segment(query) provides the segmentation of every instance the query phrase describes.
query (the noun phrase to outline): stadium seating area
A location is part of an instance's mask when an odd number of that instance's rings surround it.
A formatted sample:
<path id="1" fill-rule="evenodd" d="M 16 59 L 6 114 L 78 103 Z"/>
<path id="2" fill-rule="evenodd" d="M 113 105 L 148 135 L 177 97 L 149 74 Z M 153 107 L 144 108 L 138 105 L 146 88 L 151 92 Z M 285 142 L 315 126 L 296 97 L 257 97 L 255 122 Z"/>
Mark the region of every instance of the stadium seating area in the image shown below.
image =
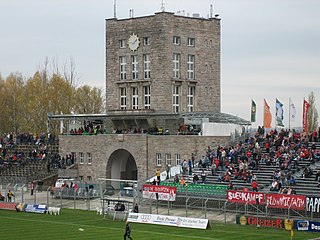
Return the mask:
<path id="1" fill-rule="evenodd" d="M 264 137 L 259 143 L 256 137 L 241 144 L 245 153 L 251 152 L 255 151 L 252 146 L 260 148 L 261 152 L 258 165 L 259 166 L 248 167 L 248 175 L 254 176 L 258 184 L 258 191 L 271 192 L 287 193 L 290 187 L 290 194 L 295 194 L 313 196 L 318 196 L 320 173 L 320 142 L 308 142 L 296 136 L 291 138 L 285 136 L 281 139 L 282 144 L 277 146 L 278 137 L 281 133 L 278 134 L 269 140 Z M 195 165 L 191 172 L 189 170 L 176 177 L 185 179 L 186 185 L 182 187 L 178 182 L 178 180 L 173 177 L 167 180 L 161 185 L 167 185 L 171 182 L 175 182 L 178 187 L 177 191 L 184 195 L 187 190 L 188 194 L 197 195 L 205 195 L 213 197 L 222 197 L 226 189 L 233 189 L 242 190 L 246 188 L 248 191 L 252 191 L 252 182 L 251 177 L 245 177 L 245 179 L 235 177 L 234 170 L 229 172 L 230 167 L 234 169 L 239 169 L 240 157 L 233 161 L 229 156 L 229 161 L 224 161 L 223 167 L 219 166 L 217 162 L 217 167 L 212 175 L 211 165 L 213 160 L 218 157 L 215 155 L 205 167 L 202 160 L 196 160 Z M 272 189 L 272 184 L 275 180 L 280 183 L 279 189 Z M 218 188 L 221 187 L 220 192 L 211 191 L 205 190 L 208 188 Z M 202 183 L 201 176 L 205 172 L 205 184 Z M 267 140 L 271 143 L 268 149 L 264 146 Z M 248 162 L 250 166 L 250 162 L 255 161 L 249 154 Z M 230 176 L 230 180 L 223 178 L 228 172 Z M 199 180 L 195 184 L 194 175 L 198 175 Z M 319 172 L 319 179 L 315 177 L 317 172 Z M 195 189 L 194 185 L 199 185 L 204 187 L 198 187 Z M 203 155 L 209 155 L 208 152 Z M 290 181 L 292 177 L 294 180 Z"/>
<path id="2" fill-rule="evenodd" d="M 0 165 L 0 173 L 1 183 L 5 185 L 9 183 L 24 184 L 34 181 L 41 180 L 51 175 L 57 174 L 59 166 L 59 160 L 60 158 L 58 154 L 59 148 L 59 144 L 50 145 L 46 145 L 32 144 L 26 143 L 28 144 L 13 144 L 4 146 L 1 150 Z"/>
<path id="3" fill-rule="evenodd" d="M 229 147 L 215 146 L 213 148 L 207 147 L 206 151 L 194 161 L 194 166 L 191 171 L 186 171 L 178 177 L 184 179 L 186 185 L 181 184 L 173 177 L 160 184 L 178 187 L 178 193 L 196 195 L 218 197 L 223 198 L 227 189 L 236 189 L 240 190 L 245 189 L 252 191 L 252 178 L 257 180 L 258 186 L 258 191 L 270 192 L 274 181 L 276 180 L 281 183 L 281 187 L 272 192 L 279 192 L 288 187 L 292 188 L 294 194 L 311 195 L 318 195 L 320 170 L 320 142 L 310 142 L 314 139 L 308 139 L 300 137 L 296 134 L 292 136 L 286 131 L 264 135 L 258 134 L 234 146 Z M 58 169 L 69 163 L 64 159 L 62 160 L 58 154 L 59 148 L 58 144 L 40 145 L 42 144 L 19 144 L 9 145 L 5 147 L 6 157 L 1 156 L 0 161 L 0 176 L 2 184 L 13 183 L 25 183 L 44 179 L 49 176 L 56 174 Z M 206 175 L 204 184 L 202 184 L 201 173 Z M 290 184 L 290 177 L 295 177 L 295 184 Z M 212 175 L 212 162 L 215 162 L 216 167 Z M 237 172 L 246 172 L 245 177 L 240 176 Z M 194 175 L 198 175 L 199 180 L 194 181 Z M 315 177 L 317 172 L 319 172 L 319 176 Z M 206 156 L 209 160 L 205 160 Z"/>

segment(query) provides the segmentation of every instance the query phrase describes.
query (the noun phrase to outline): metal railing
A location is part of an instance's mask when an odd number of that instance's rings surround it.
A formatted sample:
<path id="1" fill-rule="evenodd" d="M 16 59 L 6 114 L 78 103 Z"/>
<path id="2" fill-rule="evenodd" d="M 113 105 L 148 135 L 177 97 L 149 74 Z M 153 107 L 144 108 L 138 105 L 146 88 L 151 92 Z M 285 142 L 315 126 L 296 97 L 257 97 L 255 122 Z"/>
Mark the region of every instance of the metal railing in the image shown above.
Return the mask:
<path id="1" fill-rule="evenodd" d="M 27 185 L 8 184 L 6 185 L 0 185 L 0 191 L 5 198 L 5 201 L 8 201 L 6 193 L 11 190 L 14 196 L 12 202 L 18 203 L 37 204 L 42 204 L 55 207 L 88 210 L 98 210 L 106 207 L 103 199 L 110 197 L 114 201 L 119 200 L 127 202 L 127 208 L 132 208 L 137 202 L 140 212 L 155 214 L 174 215 L 185 216 L 191 216 L 200 218 L 215 219 L 219 216 L 221 220 L 226 222 L 232 215 L 234 220 L 236 214 L 242 214 L 260 217 L 273 217 L 291 219 L 306 219 L 320 221 L 320 213 L 311 212 L 304 210 L 295 210 L 290 207 L 288 209 L 270 208 L 265 204 L 260 204 L 236 203 L 228 202 L 225 198 L 219 197 L 200 195 L 194 196 L 187 192 L 184 194 L 178 194 L 174 202 L 155 200 L 143 198 L 142 193 L 139 188 L 135 188 L 132 197 L 124 196 L 119 190 L 111 197 L 105 195 L 105 191 L 101 189 L 101 194 L 94 196 L 92 188 L 84 195 L 79 197 L 75 191 L 69 192 L 65 195 L 63 190 L 59 190 L 55 195 L 50 187 L 42 191 L 36 186 L 33 190 L 29 189 Z M 129 211 L 132 209 L 125 209 Z"/>

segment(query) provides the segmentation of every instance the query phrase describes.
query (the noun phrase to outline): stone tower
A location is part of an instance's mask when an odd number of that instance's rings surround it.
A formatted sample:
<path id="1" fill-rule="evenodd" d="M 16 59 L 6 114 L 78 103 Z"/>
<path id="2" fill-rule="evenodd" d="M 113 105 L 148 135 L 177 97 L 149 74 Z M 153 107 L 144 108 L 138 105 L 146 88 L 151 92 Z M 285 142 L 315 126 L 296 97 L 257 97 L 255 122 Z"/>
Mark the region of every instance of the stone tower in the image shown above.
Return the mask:
<path id="1" fill-rule="evenodd" d="M 145 116 L 146 125 L 152 126 L 150 116 L 157 114 L 179 114 L 189 112 L 220 112 L 221 108 L 220 65 L 220 19 L 214 18 L 207 19 L 196 17 L 188 17 L 175 15 L 167 12 L 159 12 L 152 16 L 124 19 L 119 20 L 114 18 L 106 20 L 106 98 L 107 114 L 112 117 L 115 125 L 119 115 L 126 116 L 127 121 L 133 115 Z"/>

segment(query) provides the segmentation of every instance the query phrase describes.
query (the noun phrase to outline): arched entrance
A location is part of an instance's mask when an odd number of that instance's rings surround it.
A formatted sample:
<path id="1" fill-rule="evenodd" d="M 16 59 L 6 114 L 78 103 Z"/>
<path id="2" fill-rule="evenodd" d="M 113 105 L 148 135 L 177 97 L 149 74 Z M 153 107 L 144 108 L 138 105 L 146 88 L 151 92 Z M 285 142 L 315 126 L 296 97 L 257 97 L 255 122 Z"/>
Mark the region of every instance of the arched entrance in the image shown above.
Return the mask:
<path id="1" fill-rule="evenodd" d="M 136 180 L 138 179 L 138 175 L 136 162 L 134 158 L 131 153 L 124 149 L 118 149 L 111 154 L 107 162 L 106 177 L 112 179 L 132 180 Z"/>

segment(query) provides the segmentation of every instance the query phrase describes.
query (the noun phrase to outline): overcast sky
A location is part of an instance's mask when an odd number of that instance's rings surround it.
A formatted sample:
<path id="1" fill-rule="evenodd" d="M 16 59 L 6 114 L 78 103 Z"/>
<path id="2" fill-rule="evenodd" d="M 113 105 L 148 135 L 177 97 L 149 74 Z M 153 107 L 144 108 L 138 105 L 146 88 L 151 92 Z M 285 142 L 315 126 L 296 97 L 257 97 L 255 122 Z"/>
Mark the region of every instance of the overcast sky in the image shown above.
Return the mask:
<path id="1" fill-rule="evenodd" d="M 296 106 L 297 118 L 295 122 L 291 122 L 291 126 L 302 126 L 301 114 L 303 98 L 308 98 L 309 93 L 313 91 L 317 99 L 317 109 L 320 114 L 320 0 L 164 0 L 165 11 L 174 12 L 183 11 L 187 14 L 199 13 L 203 17 L 208 17 L 210 13 L 210 4 L 213 4 L 214 14 L 219 13 L 221 18 L 221 54 L 222 112 L 228 113 L 250 120 L 251 98 L 257 103 L 257 121 L 254 126 L 263 124 L 263 99 L 265 98 L 270 106 L 273 119 L 275 115 L 275 97 L 284 104 L 285 126 L 288 127 L 288 105 L 290 96 Z M 72 58 L 76 66 L 76 71 L 83 84 L 105 88 L 105 20 L 114 16 L 114 0 L 0 0 L 0 74 L 6 78 L 11 72 L 19 72 L 26 77 L 32 76 L 39 68 L 46 58 L 57 61 L 61 67 Z M 129 18 L 129 9 L 134 9 L 134 17 L 150 15 L 161 10 L 161 0 L 117 0 L 117 19 Z M 272 120 L 272 128 L 276 124 Z"/>

